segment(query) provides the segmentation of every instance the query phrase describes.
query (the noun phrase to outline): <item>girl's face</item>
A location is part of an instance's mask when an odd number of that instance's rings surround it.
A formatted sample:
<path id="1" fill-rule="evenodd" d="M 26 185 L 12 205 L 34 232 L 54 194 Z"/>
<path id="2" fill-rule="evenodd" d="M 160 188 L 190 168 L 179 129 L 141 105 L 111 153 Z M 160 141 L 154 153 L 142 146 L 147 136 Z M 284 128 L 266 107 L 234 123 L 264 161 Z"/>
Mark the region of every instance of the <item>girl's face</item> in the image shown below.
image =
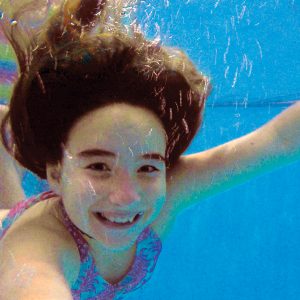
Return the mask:
<path id="1" fill-rule="evenodd" d="M 165 132 L 159 119 L 149 110 L 123 103 L 118 103 L 99 108 L 85 115 L 77 121 L 70 131 L 67 143 L 64 147 L 64 157 L 58 170 L 60 177 L 54 189 L 61 195 L 68 216 L 77 227 L 93 238 L 103 246 L 113 249 L 126 249 L 133 245 L 140 233 L 158 217 L 166 198 L 166 170 L 164 158 L 166 147 Z"/>

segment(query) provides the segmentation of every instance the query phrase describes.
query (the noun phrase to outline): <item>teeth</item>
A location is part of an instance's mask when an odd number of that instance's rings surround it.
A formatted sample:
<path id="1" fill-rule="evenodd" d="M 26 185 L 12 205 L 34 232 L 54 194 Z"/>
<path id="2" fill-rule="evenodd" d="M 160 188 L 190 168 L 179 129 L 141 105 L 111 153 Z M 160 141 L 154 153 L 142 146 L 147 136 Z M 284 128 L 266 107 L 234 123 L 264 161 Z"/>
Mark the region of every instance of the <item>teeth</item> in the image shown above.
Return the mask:
<path id="1" fill-rule="evenodd" d="M 116 217 L 117 218 L 112 217 L 108 217 L 101 213 L 100 213 L 102 216 L 112 222 L 117 223 L 125 223 L 129 222 L 132 223 L 136 215 L 135 215 L 131 217 L 124 218 Z M 143 213 L 139 213 L 140 216 Z"/>

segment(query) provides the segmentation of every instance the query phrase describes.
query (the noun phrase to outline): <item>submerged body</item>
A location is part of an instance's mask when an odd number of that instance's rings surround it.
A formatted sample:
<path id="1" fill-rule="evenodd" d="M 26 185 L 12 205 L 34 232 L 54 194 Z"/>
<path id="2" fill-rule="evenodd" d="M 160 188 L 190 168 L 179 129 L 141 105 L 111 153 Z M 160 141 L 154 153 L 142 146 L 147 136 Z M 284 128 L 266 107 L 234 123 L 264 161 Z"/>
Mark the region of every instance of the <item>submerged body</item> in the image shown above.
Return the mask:
<path id="1" fill-rule="evenodd" d="M 60 246 L 54 249 L 52 253 L 60 263 L 59 267 L 62 271 L 71 291 L 73 299 L 82 299 L 87 297 L 90 299 L 119 299 L 125 294 L 138 288 L 149 280 L 154 269 L 161 250 L 161 241 L 151 226 L 145 229 L 138 238 L 131 258 L 128 265 L 122 265 L 117 262 L 109 270 L 105 270 L 97 263 L 97 259 L 89 249 L 88 243 L 78 229 L 71 221 L 68 217 L 64 209 L 60 197 L 51 192 L 46 192 L 21 202 L 13 209 L 9 212 L 9 216 L 3 221 L 3 227 L 0 233 L 0 239 L 4 238 L 7 233 L 12 235 L 15 228 L 21 226 L 26 230 L 27 226 L 34 220 L 37 231 L 34 233 L 37 238 L 41 233 L 48 241 Z M 60 233 L 60 238 L 55 242 L 49 233 L 54 231 Z M 54 213 L 60 211 L 63 220 L 58 220 Z M 25 269 L 28 273 L 28 282 L 23 282 L 23 284 L 30 284 L 30 271 Z M 23 251 L 27 252 L 26 245 L 24 245 Z M 65 240 L 65 243 L 61 244 L 61 238 Z"/>
<path id="2" fill-rule="evenodd" d="M 0 242 L 0 290 L 2 299 L 71 299 L 75 297 L 86 299 L 85 291 L 78 291 L 81 272 L 88 272 L 92 282 L 88 282 L 86 288 L 97 289 L 94 299 L 101 299 L 101 285 L 117 286 L 119 282 L 123 292 L 139 286 L 153 270 L 160 250 L 160 242 L 171 227 L 179 213 L 194 204 L 265 172 L 300 158 L 299 129 L 300 102 L 263 127 L 243 137 L 212 149 L 186 156 L 181 156 L 190 144 L 200 126 L 204 104 L 210 89 L 208 79 L 199 73 L 184 53 L 175 49 L 165 49 L 154 41 L 146 41 L 132 22 L 132 37 L 119 23 L 123 7 L 122 1 L 99 1 L 65 0 L 39 33 L 31 39 L 22 28 L 5 14 L 1 21 L 6 34 L 15 49 L 19 64 L 20 74 L 11 99 L 7 121 L 2 127 L 1 136 L 5 137 L 5 126 L 11 125 L 14 147 L 5 146 L 22 165 L 48 181 L 52 192 L 41 196 L 45 200 L 30 207 L 9 228 Z M 10 7 L 16 15 L 36 10 L 46 4 L 35 0 L 24 3 L 18 1 L 19 7 Z M 137 285 L 130 286 L 130 275 L 137 276 Z M 9 215 L 3 225 L 6 229 L 13 216 Z M 25 206 L 39 197 L 20 203 Z M 108 25 L 112 11 L 115 19 Z M 95 281 L 99 281 L 99 286 L 95 287 Z M 123 286 L 123 279 L 129 286 Z M 97 24 L 99 32 L 94 31 Z"/>
<path id="3" fill-rule="evenodd" d="M 92 255 L 96 271 L 103 280 L 99 280 L 98 292 L 104 284 L 112 286 L 122 282 L 133 268 L 138 253 L 137 240 L 150 228 L 148 251 L 152 251 L 153 242 L 156 249 L 160 248 L 160 243 L 171 228 L 179 213 L 191 205 L 236 183 L 233 179 L 246 180 L 241 171 L 245 174 L 249 171 L 248 165 L 258 160 L 260 152 L 248 152 L 247 145 L 263 145 L 264 136 L 270 151 L 264 155 L 268 158 L 272 152 L 285 158 L 286 146 L 280 148 L 280 141 L 269 134 L 273 127 L 289 116 L 289 120 L 296 116 L 300 105 L 291 108 L 267 126 L 247 136 L 202 153 L 181 157 L 177 165 L 164 176 L 150 174 L 156 169 L 165 172 L 163 164 L 159 161 L 146 161 L 137 159 L 143 154 L 154 151 L 163 152 L 164 144 L 159 121 L 143 109 L 124 104 L 119 104 L 96 110 L 79 120 L 70 133 L 69 139 L 62 164 L 48 166 L 48 180 L 54 192 L 47 194 L 49 198 L 28 208 L 8 229 L 0 243 L 0 257 L 2 273 L 2 282 L 12 283 L 12 289 L 7 293 L 14 299 L 13 291 L 21 291 L 15 289 L 15 285 L 20 283 L 28 295 L 42 295 L 46 291 L 58 298 L 71 299 L 74 295 L 74 287 L 80 276 L 81 257 L 76 240 L 64 222 L 64 216 L 61 203 L 65 206 L 66 216 L 82 236 Z M 131 212 L 143 212 L 134 226 L 113 228 L 100 221 L 94 213 L 103 211 L 117 214 L 121 211 Z M 75 154 L 86 150 L 84 161 Z M 115 119 L 119 119 L 123 126 L 116 128 Z M 159 252 L 151 259 L 154 268 Z M 101 152 L 104 148 L 115 154 L 107 156 L 107 152 Z M 229 184 L 226 176 L 230 171 L 232 180 Z M 72 198 L 62 197 L 65 190 Z M 7 218 L 3 226 L 9 225 L 11 219 Z M 111 117 L 111 121 L 105 118 L 108 112 Z M 258 172 L 262 172 L 264 168 L 260 165 Z M 0 216 L 8 215 L 6 209 Z M 152 168 L 144 168 L 151 162 Z M 229 163 L 235 159 L 234 167 Z M 265 158 L 265 169 L 269 167 Z M 227 151 L 233 147 L 236 151 Z M 153 269 L 147 273 L 150 277 Z M 15 279 L 21 274 L 19 281 Z M 237 151 L 243 155 L 237 156 Z M 134 145 L 139 145 L 135 150 Z M 120 112 L 126 112 L 121 116 Z"/>
<path id="4" fill-rule="evenodd" d="M 45 193 L 38 197 L 25 200 L 16 206 L 3 221 L 3 238 L 0 243 L 1 269 L 7 270 L 5 275 L 9 276 L 9 270 L 16 270 L 15 260 L 20 254 L 21 258 L 17 263 L 18 269 L 23 265 L 32 276 L 28 276 L 23 284 L 35 286 L 40 277 L 35 275 L 42 269 L 38 262 L 43 262 L 43 268 L 55 270 L 55 275 L 63 280 L 65 287 L 65 296 L 82 299 L 89 293 L 98 295 L 96 299 L 102 299 L 102 293 L 116 299 L 117 295 L 137 288 L 148 280 L 154 268 L 160 252 L 162 239 L 173 219 L 166 193 L 165 167 L 162 160 L 165 144 L 163 132 L 159 121 L 151 114 L 143 109 L 124 104 L 119 104 L 98 109 L 82 117 L 70 132 L 68 142 L 65 146 L 65 155 L 61 164 L 48 166 L 49 182 L 54 192 Z M 26 209 L 13 224 L 14 213 L 19 214 L 22 210 Z M 83 287 L 79 278 L 86 280 Z M 86 255 L 82 254 L 83 248 L 87 251 Z M 121 121 L 116 124 L 115 119 Z"/>

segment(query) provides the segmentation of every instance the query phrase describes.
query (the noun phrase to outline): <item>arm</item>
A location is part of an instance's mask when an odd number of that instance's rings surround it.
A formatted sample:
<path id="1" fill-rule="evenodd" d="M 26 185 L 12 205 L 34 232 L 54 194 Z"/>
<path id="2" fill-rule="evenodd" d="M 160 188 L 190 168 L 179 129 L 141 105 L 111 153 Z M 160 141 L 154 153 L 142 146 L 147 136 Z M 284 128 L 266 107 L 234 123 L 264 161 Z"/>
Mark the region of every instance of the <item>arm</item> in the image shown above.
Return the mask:
<path id="1" fill-rule="evenodd" d="M 262 127 L 242 137 L 206 151 L 190 155 L 180 157 L 178 163 L 169 173 L 167 177 L 168 194 L 169 202 L 173 208 L 172 214 L 176 215 L 186 208 L 205 198 L 215 195 L 255 177 L 269 171 L 295 161 L 300 158 L 300 100 Z"/>
<path id="2" fill-rule="evenodd" d="M 22 172 L 21 168 L 15 160 L 11 156 L 6 150 L 3 145 L 0 138 L 0 209 L 10 208 L 16 203 L 24 198 L 24 193 L 21 184 L 21 172 Z M 0 121 L 1 123 L 4 116 L 7 111 L 7 107 L 3 105 L 0 105 Z"/>
<path id="3" fill-rule="evenodd" d="M 2 300 L 25 300 L 29 299 L 36 300 L 58 300 L 63 299 L 68 300 L 72 300 L 72 296 L 69 288 L 67 284 L 60 266 L 59 252 L 56 245 L 62 243 L 60 238 L 56 237 L 54 233 L 36 228 L 31 225 L 24 228 L 19 227 L 17 231 L 12 229 L 13 232 L 8 231 L 7 234 L 1 242 L 0 247 L 0 292 Z"/>

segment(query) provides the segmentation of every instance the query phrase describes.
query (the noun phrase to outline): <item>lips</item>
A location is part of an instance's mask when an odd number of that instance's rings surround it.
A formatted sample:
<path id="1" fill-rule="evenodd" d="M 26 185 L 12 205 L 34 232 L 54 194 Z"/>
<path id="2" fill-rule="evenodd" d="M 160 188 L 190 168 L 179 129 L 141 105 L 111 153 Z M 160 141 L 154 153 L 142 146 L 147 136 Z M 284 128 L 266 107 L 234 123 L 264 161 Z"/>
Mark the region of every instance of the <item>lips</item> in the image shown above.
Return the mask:
<path id="1" fill-rule="evenodd" d="M 136 213 L 129 213 L 131 214 L 120 212 L 95 212 L 94 214 L 99 221 L 104 225 L 109 227 L 110 228 L 128 228 L 132 226 L 137 223 L 142 216 L 143 214 L 142 212 Z"/>

